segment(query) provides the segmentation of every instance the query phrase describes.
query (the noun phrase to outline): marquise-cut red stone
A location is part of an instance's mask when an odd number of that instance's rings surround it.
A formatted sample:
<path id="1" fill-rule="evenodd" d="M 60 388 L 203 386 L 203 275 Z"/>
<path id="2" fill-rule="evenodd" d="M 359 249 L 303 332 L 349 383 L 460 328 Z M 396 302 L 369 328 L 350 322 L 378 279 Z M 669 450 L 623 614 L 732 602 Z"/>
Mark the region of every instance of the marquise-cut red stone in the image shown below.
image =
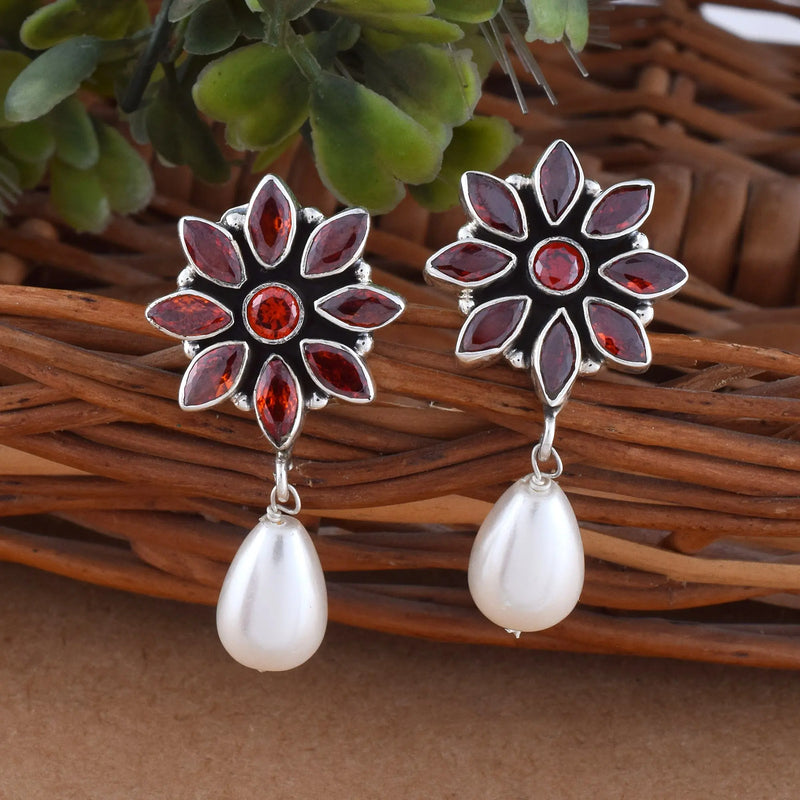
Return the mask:
<path id="1" fill-rule="evenodd" d="M 554 240 L 543 245 L 536 251 L 531 264 L 531 271 L 535 279 L 546 288 L 553 291 L 567 291 L 579 284 L 585 273 L 586 267 L 585 259 L 579 249 L 572 243 L 562 240 Z"/>
<path id="2" fill-rule="evenodd" d="M 575 373 L 576 362 L 577 358 L 576 347 L 572 332 L 563 318 L 558 318 L 545 333 L 540 350 L 539 369 L 545 394 L 552 401 L 561 393 Z"/>
<path id="3" fill-rule="evenodd" d="M 187 338 L 207 336 L 225 328 L 232 322 L 232 314 L 210 298 L 192 293 L 185 293 L 162 298 L 147 309 L 147 317 L 150 322 L 178 337 Z"/>
<path id="4" fill-rule="evenodd" d="M 556 222 L 573 200 L 579 188 L 580 176 L 578 166 L 572 152 L 565 142 L 559 141 L 553 148 L 542 163 L 539 172 L 539 186 L 545 211 L 552 222 Z"/>
<path id="5" fill-rule="evenodd" d="M 589 322 L 598 344 L 610 355 L 618 359 L 632 363 L 647 364 L 647 354 L 643 331 L 639 323 L 626 313 L 605 303 L 595 301 L 588 304 L 588 310 Z"/>
<path id="6" fill-rule="evenodd" d="M 243 281 L 244 275 L 243 267 L 235 244 L 226 230 L 215 224 L 204 220 L 185 217 L 182 221 L 182 233 L 187 253 L 191 261 L 203 275 L 217 282 L 232 285 L 238 285 Z"/>
<path id="7" fill-rule="evenodd" d="M 320 224 L 310 236 L 303 268 L 304 274 L 311 276 L 320 276 L 335 272 L 349 265 L 354 261 L 362 247 L 367 236 L 369 221 L 368 213 L 360 209 L 353 209 L 342 213 Z"/>
<path id="8" fill-rule="evenodd" d="M 300 302 L 294 293 L 284 286 L 274 284 L 265 286 L 259 289 L 252 295 L 247 303 L 246 310 L 247 321 L 250 329 L 255 335 L 270 342 L 283 340 L 293 334 L 300 320 L 301 314 Z"/>
<path id="9" fill-rule="evenodd" d="M 309 369 L 325 390 L 346 399 L 357 400 L 370 400 L 372 393 L 366 370 L 358 358 L 351 352 L 343 348 L 322 342 L 308 341 L 303 343 L 303 350 Z"/>
<path id="10" fill-rule="evenodd" d="M 203 406 L 227 395 L 234 389 L 240 377 L 245 362 L 246 350 L 244 343 L 235 342 L 214 346 L 201 353 L 190 365 L 184 378 L 182 392 L 182 405 L 186 407 Z"/>
<path id="11" fill-rule="evenodd" d="M 527 310 L 527 304 L 525 298 L 519 297 L 513 297 L 476 309 L 464 328 L 459 348 L 459 352 L 472 353 L 495 350 L 505 345 L 512 336 L 522 320 Z"/>
<path id="12" fill-rule="evenodd" d="M 319 310 L 348 325 L 359 328 L 368 329 L 376 328 L 388 323 L 402 311 L 402 305 L 389 293 L 362 286 L 346 287 L 319 304 Z"/>
<path id="13" fill-rule="evenodd" d="M 686 277 L 686 271 L 681 265 L 662 255 L 651 251 L 637 251 L 620 257 L 602 268 L 602 274 L 622 287 L 641 295 L 651 295 L 667 291 L 682 283 Z"/>
<path id="14" fill-rule="evenodd" d="M 601 199 L 592 212 L 586 223 L 585 229 L 590 235 L 599 236 L 619 235 L 636 227 L 646 216 L 650 207 L 650 201 L 652 185 L 648 183 L 623 185 L 608 191 Z"/>
<path id="15" fill-rule="evenodd" d="M 466 172 L 467 192 L 471 206 L 479 219 L 489 228 L 514 237 L 521 237 L 524 233 L 524 223 L 521 209 L 514 193 L 507 184 L 491 175 L 475 172 Z"/>
<path id="16" fill-rule="evenodd" d="M 463 241 L 454 244 L 441 252 L 431 260 L 430 267 L 442 274 L 465 284 L 469 284 L 484 280 L 505 270 L 512 260 L 512 256 L 507 252 L 483 243 L 471 241 Z"/>
<path id="17" fill-rule="evenodd" d="M 269 266 L 276 264 L 283 256 L 287 248 L 292 230 L 292 203 L 280 184 L 273 178 L 269 178 L 261 186 L 252 199 L 247 222 L 250 241 L 259 260 Z"/>
<path id="18" fill-rule="evenodd" d="M 276 447 L 281 448 L 290 438 L 295 425 L 299 407 L 299 394 L 294 376 L 284 361 L 276 356 L 267 361 L 262 369 L 256 384 L 254 394 L 254 403 L 260 424 L 266 435 Z"/>

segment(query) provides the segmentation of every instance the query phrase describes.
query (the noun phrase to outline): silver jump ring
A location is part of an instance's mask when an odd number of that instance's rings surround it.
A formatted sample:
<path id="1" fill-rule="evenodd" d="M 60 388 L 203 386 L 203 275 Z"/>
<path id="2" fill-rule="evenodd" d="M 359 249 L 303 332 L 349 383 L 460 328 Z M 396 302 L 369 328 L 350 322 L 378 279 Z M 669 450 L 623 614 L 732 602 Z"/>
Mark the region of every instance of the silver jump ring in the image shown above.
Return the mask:
<path id="1" fill-rule="evenodd" d="M 288 482 L 288 472 L 289 466 L 287 457 L 279 452 L 276 456 L 275 467 L 275 487 L 273 491 L 275 492 L 277 499 L 280 503 L 286 503 L 290 498 L 290 486 Z"/>
<path id="2" fill-rule="evenodd" d="M 563 465 L 560 457 L 556 449 L 551 446 L 549 455 L 555 462 L 555 466 L 553 470 L 549 471 L 543 471 L 540 466 L 541 443 L 537 443 L 532 450 L 531 460 L 533 469 L 533 482 L 539 485 L 545 484 L 549 480 L 557 479 L 563 473 Z"/>
<path id="3" fill-rule="evenodd" d="M 290 508 L 283 502 L 279 501 L 277 485 L 271 489 L 270 500 L 268 511 L 273 517 L 278 517 L 283 513 L 294 516 L 300 512 L 301 508 L 301 503 L 299 495 L 294 486 L 287 484 L 287 500 L 292 498 L 293 504 Z"/>
<path id="4" fill-rule="evenodd" d="M 542 462 L 549 461 L 553 452 L 553 446 L 556 430 L 556 418 L 555 414 L 546 412 L 544 418 L 544 424 L 543 429 L 538 446 L 540 448 L 539 455 Z"/>

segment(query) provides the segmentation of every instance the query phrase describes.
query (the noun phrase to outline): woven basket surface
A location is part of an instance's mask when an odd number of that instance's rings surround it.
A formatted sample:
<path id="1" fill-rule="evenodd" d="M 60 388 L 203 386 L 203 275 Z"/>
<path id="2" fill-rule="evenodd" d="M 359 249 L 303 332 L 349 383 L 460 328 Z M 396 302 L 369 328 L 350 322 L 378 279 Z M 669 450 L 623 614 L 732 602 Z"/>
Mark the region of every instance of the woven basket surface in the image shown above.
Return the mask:
<path id="1" fill-rule="evenodd" d="M 452 240 L 464 219 L 462 210 L 433 215 L 408 200 L 377 222 L 367 246 L 376 281 L 402 292 L 410 304 L 401 321 L 379 336 L 369 364 L 380 390 L 376 404 L 355 410 L 334 404 L 307 417 L 291 471 L 328 578 L 331 620 L 378 630 L 446 640 L 524 647 L 662 656 L 777 667 L 800 667 L 800 311 L 797 307 L 800 223 L 799 50 L 744 42 L 704 22 L 694 4 L 675 0 L 644 10 L 619 8 L 607 18 L 619 50 L 594 49 L 583 56 L 591 77 L 582 79 L 561 47 L 533 48 L 560 101 L 555 109 L 528 83 L 530 111 L 521 115 L 504 75 L 494 75 L 478 110 L 512 119 L 524 140 L 502 172 L 528 172 L 550 140 L 563 136 L 576 147 L 588 175 L 607 185 L 621 177 L 651 177 L 656 183 L 656 206 L 645 228 L 653 247 L 683 260 L 693 277 L 678 298 L 660 303 L 651 330 L 655 366 L 644 377 L 605 372 L 579 381 L 559 420 L 557 443 L 566 468 L 561 481 L 580 519 L 587 559 L 586 584 L 579 608 L 556 628 L 516 640 L 480 617 L 466 593 L 465 567 L 475 529 L 506 485 L 530 470 L 530 447 L 541 431 L 541 411 L 526 375 L 500 366 L 465 375 L 451 353 L 462 319 L 449 296 L 422 284 L 420 269 L 432 251 Z M 0 466 L 0 558 L 134 592 L 212 605 L 231 557 L 265 507 L 273 461 L 253 419 L 230 406 L 186 415 L 174 400 L 185 360 L 182 349 L 145 323 L 142 304 L 171 291 L 182 261 L 174 224 L 185 213 L 211 218 L 248 197 L 258 179 L 242 166 L 225 186 L 202 185 L 185 169 L 153 163 L 159 190 L 149 209 L 133 218 L 117 218 L 101 236 L 76 235 L 57 221 L 42 191 L 27 194 L 0 233 Z M 338 205 L 321 185 L 308 152 L 297 147 L 274 165 L 303 203 L 331 214 Z M 774 2 L 742 2 L 751 7 L 792 11 Z"/>

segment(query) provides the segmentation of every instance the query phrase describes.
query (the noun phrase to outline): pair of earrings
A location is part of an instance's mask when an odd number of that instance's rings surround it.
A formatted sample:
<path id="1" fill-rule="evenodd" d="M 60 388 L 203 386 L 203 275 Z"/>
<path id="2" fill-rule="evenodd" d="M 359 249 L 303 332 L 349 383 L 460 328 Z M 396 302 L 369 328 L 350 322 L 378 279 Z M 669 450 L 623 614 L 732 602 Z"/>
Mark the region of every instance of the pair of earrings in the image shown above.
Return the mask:
<path id="1" fill-rule="evenodd" d="M 676 293 L 689 278 L 683 265 L 651 249 L 638 228 L 652 209 L 654 187 L 650 181 L 628 181 L 601 192 L 599 185 L 586 179 L 570 145 L 559 139 L 548 148 L 529 177 L 514 174 L 505 181 L 477 171 L 462 176 L 462 202 L 470 219 L 453 243 L 433 254 L 423 269 L 427 281 L 459 290 L 459 307 L 466 317 L 456 344 L 456 357 L 466 365 L 482 365 L 505 357 L 514 367 L 529 369 L 544 412 L 543 432 L 532 452 L 532 471 L 503 494 L 480 527 L 471 554 L 467 579 L 475 604 L 487 618 L 514 634 L 548 628 L 565 618 L 577 604 L 583 584 L 584 560 L 579 527 L 568 500 L 556 483 L 563 466 L 553 445 L 557 420 L 578 374 L 595 372 L 603 362 L 626 371 L 646 371 L 652 358 L 644 327 L 652 318 L 652 301 Z M 151 303 L 146 318 L 161 331 L 181 339 L 191 361 L 180 384 L 179 403 L 186 410 L 201 410 L 230 399 L 241 409 L 252 410 L 275 455 L 274 482 L 267 511 L 240 546 L 223 583 L 217 607 L 217 629 L 224 648 L 240 663 L 262 671 L 287 670 L 303 663 L 319 648 L 327 624 L 325 579 L 309 534 L 296 518 L 302 503 L 288 478 L 292 449 L 307 410 L 323 407 L 331 398 L 356 403 L 370 403 L 376 390 L 363 358 L 372 346 L 371 332 L 398 319 L 406 304 L 398 294 L 373 284 L 363 254 L 371 220 L 364 209 L 348 209 L 328 219 L 314 208 L 300 208 L 286 186 L 271 174 L 261 181 L 247 205 L 228 210 L 218 224 L 187 216 L 178 225 L 188 265 L 178 277 L 178 291 Z"/>

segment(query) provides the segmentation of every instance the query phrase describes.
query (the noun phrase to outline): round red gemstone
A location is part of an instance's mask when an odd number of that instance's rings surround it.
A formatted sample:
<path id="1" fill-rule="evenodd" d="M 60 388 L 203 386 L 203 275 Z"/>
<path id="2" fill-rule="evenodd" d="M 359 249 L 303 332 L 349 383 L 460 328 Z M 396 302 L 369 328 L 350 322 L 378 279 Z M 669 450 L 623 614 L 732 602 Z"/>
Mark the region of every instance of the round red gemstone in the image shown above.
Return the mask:
<path id="1" fill-rule="evenodd" d="M 354 260 L 363 244 L 368 232 L 369 216 L 364 210 L 356 209 L 340 214 L 322 223 L 312 234 L 309 240 L 303 271 L 307 275 L 324 275 L 341 269 L 347 266 Z"/>
<path id="2" fill-rule="evenodd" d="M 578 166 L 570 149 L 563 141 L 559 141 L 550 152 L 542 164 L 539 171 L 539 185 L 545 210 L 552 221 L 556 221 L 570 204 L 579 188 L 579 175 Z"/>
<path id="3" fill-rule="evenodd" d="M 511 189 L 502 181 L 488 174 L 473 172 L 467 172 L 466 176 L 467 192 L 472 208 L 479 219 L 490 228 L 514 237 L 521 237 L 524 233 L 524 224 L 521 210 L 517 199 Z"/>
<path id="4" fill-rule="evenodd" d="M 232 316 L 228 311 L 210 298 L 190 293 L 185 293 L 164 298 L 151 306 L 147 312 L 147 317 L 151 323 L 177 336 L 184 338 L 207 336 L 225 328 L 232 322 Z"/>
<path id="5" fill-rule="evenodd" d="M 508 341 L 515 331 L 526 313 L 527 305 L 525 298 L 517 298 L 506 299 L 477 310 L 467 323 L 462 336 L 459 348 L 460 352 L 471 353 L 495 350 L 501 347 Z"/>
<path id="6" fill-rule="evenodd" d="M 590 302 L 588 306 L 589 321 L 596 340 L 600 347 L 610 355 L 620 360 L 633 363 L 647 364 L 647 349 L 640 326 L 626 313 L 605 303 L 597 302 Z"/>
<path id="7" fill-rule="evenodd" d="M 531 263 L 531 272 L 535 279 L 544 287 L 553 291 L 568 291 L 574 288 L 580 283 L 586 272 L 586 262 L 582 253 L 576 245 L 564 240 L 554 240 L 543 245 L 534 252 Z"/>
<path id="8" fill-rule="evenodd" d="M 202 274 L 219 283 L 238 285 L 243 281 L 243 270 L 237 248 L 226 230 L 217 225 L 200 219 L 184 218 L 182 222 L 182 235 L 189 258 Z"/>
<path id="9" fill-rule="evenodd" d="M 258 289 L 250 295 L 246 303 L 246 318 L 250 331 L 259 338 L 271 342 L 276 342 L 288 338 L 296 331 L 302 314 L 300 301 L 289 288 L 276 284 L 271 284 Z"/>
<path id="10" fill-rule="evenodd" d="M 370 400 L 372 395 L 369 380 L 364 369 L 356 357 L 347 350 L 326 343 L 310 341 L 304 343 L 303 348 L 307 363 L 313 375 L 325 390 L 342 397 L 354 400 Z"/>
<path id="11" fill-rule="evenodd" d="M 254 392 L 254 399 L 259 421 L 265 433 L 275 446 L 280 448 L 286 443 L 293 431 L 299 407 L 299 395 L 295 379 L 285 362 L 277 357 L 272 357 L 262 368 Z"/>
<path id="12" fill-rule="evenodd" d="M 556 398 L 562 391 L 569 381 L 575 370 L 577 356 L 575 342 L 571 331 L 564 319 L 558 318 L 548 329 L 543 338 L 539 356 L 539 369 L 545 394 L 550 399 Z"/>
<path id="13" fill-rule="evenodd" d="M 686 279 L 686 272 L 681 265 L 666 257 L 651 251 L 641 251 L 622 256 L 601 269 L 603 275 L 624 288 L 638 294 L 649 295 L 667 291 L 681 284 Z"/>
<path id="14" fill-rule="evenodd" d="M 633 228 L 641 222 L 650 208 L 651 184 L 633 184 L 613 188 L 603 196 L 592 212 L 586 224 L 586 230 L 590 235 L 601 236 L 620 234 Z"/>
<path id="15" fill-rule="evenodd" d="M 366 329 L 372 329 L 386 324 L 399 314 L 403 307 L 390 295 L 365 287 L 346 287 L 318 305 L 319 310 L 350 326 Z"/>
<path id="16" fill-rule="evenodd" d="M 189 407 L 205 405 L 225 396 L 233 390 L 240 377 L 245 360 L 246 351 L 244 343 L 236 342 L 214 346 L 203 352 L 192 362 L 184 378 L 182 389 L 182 405 Z"/>
<path id="17" fill-rule="evenodd" d="M 431 268 L 446 276 L 464 283 L 474 283 L 502 272 L 508 266 L 512 259 L 511 255 L 501 250 L 479 242 L 466 241 L 456 243 L 434 257 L 429 264 Z"/>
<path id="18" fill-rule="evenodd" d="M 248 230 L 251 242 L 258 258 L 267 265 L 272 265 L 278 262 L 286 250 L 292 230 L 292 207 L 290 201 L 279 184 L 273 179 L 267 179 L 252 200 L 248 218 Z"/>

